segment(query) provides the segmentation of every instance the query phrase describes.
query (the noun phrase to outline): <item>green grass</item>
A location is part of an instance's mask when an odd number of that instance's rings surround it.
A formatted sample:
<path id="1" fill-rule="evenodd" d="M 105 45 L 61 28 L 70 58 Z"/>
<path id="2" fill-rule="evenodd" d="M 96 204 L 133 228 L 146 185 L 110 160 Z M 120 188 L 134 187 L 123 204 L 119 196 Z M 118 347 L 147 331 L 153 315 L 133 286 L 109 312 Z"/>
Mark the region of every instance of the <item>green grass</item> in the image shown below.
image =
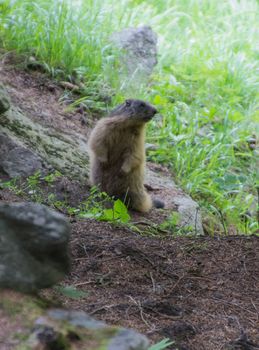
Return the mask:
<path id="1" fill-rule="evenodd" d="M 258 152 L 249 149 L 249 140 L 258 132 L 259 116 L 258 110 L 259 72 L 258 30 L 259 16 L 259 3 L 255 0 L 228 0 L 221 2 L 214 0 L 128 0 L 118 1 L 84 0 L 83 5 L 71 7 L 70 2 L 49 0 L 27 1 L 0 1 L 0 43 L 5 49 L 36 56 L 38 60 L 44 63 L 52 75 L 64 77 L 72 77 L 76 74 L 87 84 L 84 95 L 86 101 L 99 101 L 104 95 L 112 96 L 112 103 L 115 104 L 126 96 L 144 98 L 154 103 L 160 110 L 162 117 L 151 124 L 148 130 L 148 142 L 159 143 L 159 150 L 148 154 L 149 159 L 166 164 L 170 167 L 180 185 L 200 203 L 206 223 L 207 230 L 211 233 L 217 232 L 252 233 L 258 229 L 256 214 L 256 199 L 258 183 Z M 158 34 L 159 40 L 159 61 L 148 88 L 134 87 L 134 91 L 118 73 L 117 52 L 110 47 L 109 38 L 112 33 L 128 26 L 135 26 L 143 23 L 151 25 Z"/>

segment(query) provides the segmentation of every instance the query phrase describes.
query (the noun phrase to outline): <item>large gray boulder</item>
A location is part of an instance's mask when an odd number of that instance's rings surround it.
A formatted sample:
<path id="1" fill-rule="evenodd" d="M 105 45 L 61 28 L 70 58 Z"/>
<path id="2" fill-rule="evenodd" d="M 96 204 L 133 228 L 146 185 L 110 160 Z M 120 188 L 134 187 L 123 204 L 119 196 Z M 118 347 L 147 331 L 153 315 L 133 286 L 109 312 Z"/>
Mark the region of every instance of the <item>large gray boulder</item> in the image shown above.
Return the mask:
<path id="1" fill-rule="evenodd" d="M 17 176 L 19 171 L 20 176 L 29 175 L 34 171 L 41 168 L 43 164 L 49 165 L 65 174 L 85 181 L 88 176 L 89 166 L 86 141 L 82 135 L 76 134 L 73 135 L 60 132 L 50 127 L 45 127 L 38 123 L 33 121 L 19 110 L 19 109 L 12 105 L 10 109 L 0 115 L 0 169 L 4 170 L 10 177 Z M 17 149 L 23 156 L 23 162 L 15 155 Z M 11 165 L 13 159 L 15 165 Z M 25 153 L 24 149 L 28 150 Z M 24 169 L 22 163 L 24 164 Z"/>
<path id="2" fill-rule="evenodd" d="M 114 44 L 120 51 L 120 58 L 122 65 L 122 70 L 129 76 L 133 83 L 142 79 L 149 76 L 152 72 L 154 67 L 157 63 L 157 35 L 153 31 L 151 27 L 147 26 L 141 26 L 136 28 L 127 28 L 123 30 L 112 35 L 111 39 Z"/>
<path id="3" fill-rule="evenodd" d="M 22 203 L 6 204 L 0 203 L 0 287 L 5 288 L 9 288 L 25 292 L 34 292 L 41 288 L 45 288 L 51 286 L 64 278 L 69 269 L 68 243 L 70 232 L 70 228 L 68 223 L 64 216 L 54 211 L 43 205 L 32 203 Z"/>

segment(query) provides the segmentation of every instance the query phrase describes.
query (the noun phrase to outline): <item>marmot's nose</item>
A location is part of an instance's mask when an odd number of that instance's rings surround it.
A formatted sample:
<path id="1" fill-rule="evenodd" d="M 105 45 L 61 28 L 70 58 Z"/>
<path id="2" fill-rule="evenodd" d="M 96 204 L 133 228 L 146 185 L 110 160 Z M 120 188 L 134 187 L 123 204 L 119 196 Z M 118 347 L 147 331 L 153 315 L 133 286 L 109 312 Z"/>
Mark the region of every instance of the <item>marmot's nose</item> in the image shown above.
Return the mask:
<path id="1" fill-rule="evenodd" d="M 154 115 L 158 112 L 156 108 L 154 107 L 153 106 L 152 111 Z"/>

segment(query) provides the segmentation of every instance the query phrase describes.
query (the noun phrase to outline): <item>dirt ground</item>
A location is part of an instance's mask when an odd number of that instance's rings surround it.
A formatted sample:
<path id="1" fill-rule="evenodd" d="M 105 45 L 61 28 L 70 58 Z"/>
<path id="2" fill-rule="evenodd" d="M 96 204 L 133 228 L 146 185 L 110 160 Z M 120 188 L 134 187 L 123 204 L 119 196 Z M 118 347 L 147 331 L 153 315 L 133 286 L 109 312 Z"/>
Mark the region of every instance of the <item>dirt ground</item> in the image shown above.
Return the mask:
<path id="1" fill-rule="evenodd" d="M 72 273 L 65 282 L 76 286 L 89 293 L 84 303 L 65 300 L 64 304 L 70 307 L 82 309 L 108 322 L 134 328 L 156 339 L 167 337 L 177 340 L 180 349 L 200 350 L 225 349 L 225 344 L 235 341 L 244 333 L 259 346 L 259 239 L 254 237 L 200 238 L 153 238 L 140 236 L 104 223 L 78 221 L 72 224 L 73 236 L 71 243 L 72 255 Z"/>
<path id="2" fill-rule="evenodd" d="M 190 350 L 250 350 L 259 349 L 259 237 L 252 236 L 206 237 L 178 237 L 162 234 L 156 237 L 144 236 L 133 232 L 129 228 L 93 220 L 70 217 L 72 230 L 70 246 L 71 252 L 71 272 L 63 284 L 72 285 L 88 293 L 86 297 L 76 300 L 58 295 L 54 291 L 54 295 L 65 307 L 85 311 L 97 318 L 110 323 L 133 328 L 145 334 L 155 342 L 167 337 L 176 343 L 167 349 Z M 85 131 L 87 135 L 87 124 L 85 120 L 89 117 L 83 112 L 66 112 L 64 104 L 59 102 L 64 93 L 61 88 L 37 72 L 30 73 L 7 67 L 2 63 L 0 67 L 2 81 L 9 84 L 9 91 L 13 99 L 23 110 L 33 112 L 35 118 L 43 123 L 50 123 L 59 128 L 72 128 L 78 132 L 85 125 Z M 83 193 L 80 184 L 67 181 L 65 185 L 58 182 L 51 191 L 64 193 L 64 185 L 74 195 Z M 8 190 L 0 190 L 0 202 L 22 200 Z M 163 216 L 157 209 L 152 214 L 153 221 Z M 71 205 L 80 200 L 80 194 L 74 199 L 71 194 Z M 45 295 L 53 295 L 53 291 L 47 291 Z"/>

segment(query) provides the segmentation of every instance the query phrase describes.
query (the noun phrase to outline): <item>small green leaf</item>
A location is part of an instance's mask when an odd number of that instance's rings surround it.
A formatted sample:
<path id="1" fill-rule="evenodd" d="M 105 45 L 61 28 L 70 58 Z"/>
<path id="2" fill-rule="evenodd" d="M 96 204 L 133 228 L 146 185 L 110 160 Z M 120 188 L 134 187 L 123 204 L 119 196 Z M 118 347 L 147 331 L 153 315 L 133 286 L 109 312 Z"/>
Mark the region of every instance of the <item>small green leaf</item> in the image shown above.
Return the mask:
<path id="1" fill-rule="evenodd" d="M 119 199 L 115 201 L 114 205 L 114 209 L 115 215 L 119 215 L 120 221 L 123 221 L 121 222 L 125 223 L 129 222 L 130 218 L 130 215 L 128 214 L 128 210 L 124 203 L 120 200 Z"/>
<path id="2" fill-rule="evenodd" d="M 166 338 L 161 341 L 148 348 L 148 350 L 161 350 L 166 349 L 166 348 L 174 343 L 172 340 L 171 342 L 169 338 Z"/>
<path id="3" fill-rule="evenodd" d="M 100 217 L 99 216 L 99 220 L 106 221 L 117 221 L 123 223 L 128 223 L 130 219 L 130 214 L 129 216 L 127 208 L 125 205 L 122 201 L 118 199 L 118 200 L 115 201 L 112 209 L 104 209 Z"/>

